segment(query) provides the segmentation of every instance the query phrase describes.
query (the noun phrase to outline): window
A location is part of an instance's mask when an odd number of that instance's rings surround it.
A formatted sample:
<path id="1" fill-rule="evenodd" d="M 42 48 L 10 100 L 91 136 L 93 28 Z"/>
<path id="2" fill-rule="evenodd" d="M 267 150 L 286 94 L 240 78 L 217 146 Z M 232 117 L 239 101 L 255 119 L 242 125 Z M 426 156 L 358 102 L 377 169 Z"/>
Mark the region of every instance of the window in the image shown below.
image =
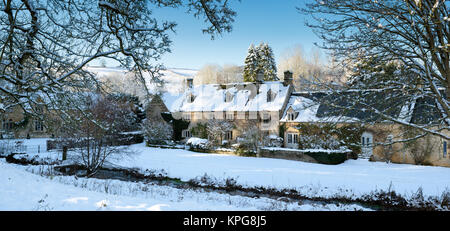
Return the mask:
<path id="1" fill-rule="evenodd" d="M 183 113 L 183 120 L 191 120 L 191 113 L 189 112 L 185 112 L 187 113 Z"/>
<path id="2" fill-rule="evenodd" d="M 370 157 L 373 153 L 373 134 L 369 132 L 363 132 L 361 139 L 361 145 L 362 147 L 361 154 L 366 157 Z"/>
<path id="3" fill-rule="evenodd" d="M 35 110 L 37 114 L 42 114 L 43 112 L 43 106 L 39 105 L 37 106 L 36 106 Z"/>
<path id="4" fill-rule="evenodd" d="M 371 137 L 363 136 L 361 140 L 362 140 L 362 146 L 363 146 L 367 147 L 371 145 Z"/>
<path id="5" fill-rule="evenodd" d="M 265 124 L 270 123 L 271 117 L 270 119 L 270 114 L 268 113 L 263 113 L 262 118 L 263 123 Z"/>
<path id="6" fill-rule="evenodd" d="M 13 124 L 14 124 L 12 120 L 13 119 L 8 119 L 10 120 L 3 120 L 2 123 L 2 129 L 5 131 L 11 131 L 13 128 Z"/>
<path id="7" fill-rule="evenodd" d="M 295 112 L 291 111 L 287 113 L 287 120 L 290 121 L 294 121 L 295 119 Z"/>
<path id="8" fill-rule="evenodd" d="M 203 116 L 205 120 L 206 119 L 210 120 L 214 119 L 214 112 L 203 112 Z"/>
<path id="9" fill-rule="evenodd" d="M 446 158 L 447 154 L 447 147 L 448 149 L 447 145 L 448 147 L 447 141 L 443 141 L 443 157 Z"/>
<path id="10" fill-rule="evenodd" d="M 195 98 L 195 96 L 191 93 L 192 94 L 188 94 L 187 98 L 187 102 L 190 103 L 194 102 Z"/>
<path id="11" fill-rule="evenodd" d="M 229 131 L 226 133 L 225 134 L 224 140 L 232 140 L 233 138 L 233 132 L 231 131 Z"/>
<path id="12" fill-rule="evenodd" d="M 298 142 L 298 134 L 296 133 L 288 133 L 287 135 L 287 139 L 289 144 L 297 144 Z"/>
<path id="13" fill-rule="evenodd" d="M 225 114 L 226 120 L 234 120 L 234 112 L 226 112 Z"/>
<path id="14" fill-rule="evenodd" d="M 183 130 L 182 133 L 182 138 L 188 138 L 192 137 L 192 135 L 190 131 L 188 130 Z"/>
<path id="15" fill-rule="evenodd" d="M 44 130 L 44 127 L 42 121 L 36 120 L 34 121 L 35 127 L 35 131 L 40 131 L 40 132 Z"/>

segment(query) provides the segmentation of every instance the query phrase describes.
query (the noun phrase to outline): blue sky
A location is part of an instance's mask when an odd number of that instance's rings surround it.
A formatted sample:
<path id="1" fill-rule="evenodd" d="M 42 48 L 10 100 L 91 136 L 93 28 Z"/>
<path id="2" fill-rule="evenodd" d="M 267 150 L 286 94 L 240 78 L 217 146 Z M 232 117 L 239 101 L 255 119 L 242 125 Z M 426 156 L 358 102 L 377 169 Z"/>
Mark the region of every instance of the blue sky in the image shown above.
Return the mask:
<path id="1" fill-rule="evenodd" d="M 164 55 L 161 61 L 168 67 L 199 68 L 208 63 L 243 65 L 247 50 L 251 43 L 258 44 L 261 42 L 268 42 L 274 52 L 276 61 L 278 61 L 281 54 L 288 49 L 296 45 L 301 44 L 305 52 L 309 52 L 314 42 L 320 41 L 316 35 L 309 28 L 304 25 L 304 16 L 299 13 L 295 7 L 304 5 L 304 0 L 242 0 L 241 2 L 234 0 L 232 4 L 233 9 L 237 12 L 237 16 L 233 25 L 233 31 L 215 39 L 211 40 L 209 35 L 201 33 L 201 29 L 205 27 L 204 22 L 184 13 L 182 9 L 171 10 L 167 10 L 167 17 L 174 20 L 178 23 L 175 34 L 171 36 L 173 42 L 172 49 L 172 53 Z"/>
<path id="2" fill-rule="evenodd" d="M 172 53 L 165 54 L 160 61 L 167 67 L 189 68 L 198 69 L 207 64 L 230 64 L 243 65 L 247 50 L 251 43 L 258 44 L 261 42 L 267 42 L 273 49 L 276 61 L 278 62 L 280 55 L 288 49 L 298 45 L 302 45 L 304 52 L 308 53 L 314 45 L 313 42 L 319 42 L 318 38 L 309 28 L 304 25 L 304 16 L 297 12 L 296 6 L 302 6 L 305 0 L 243 0 L 240 2 L 236 0 L 230 0 L 233 10 L 237 12 L 232 32 L 218 36 L 215 40 L 211 40 L 209 35 L 203 34 L 201 30 L 207 26 L 202 19 L 198 19 L 191 15 L 185 13 L 185 9 L 158 9 L 153 12 L 160 19 L 165 19 L 177 22 L 176 33 L 171 33 L 170 36 L 173 42 L 171 49 Z"/>

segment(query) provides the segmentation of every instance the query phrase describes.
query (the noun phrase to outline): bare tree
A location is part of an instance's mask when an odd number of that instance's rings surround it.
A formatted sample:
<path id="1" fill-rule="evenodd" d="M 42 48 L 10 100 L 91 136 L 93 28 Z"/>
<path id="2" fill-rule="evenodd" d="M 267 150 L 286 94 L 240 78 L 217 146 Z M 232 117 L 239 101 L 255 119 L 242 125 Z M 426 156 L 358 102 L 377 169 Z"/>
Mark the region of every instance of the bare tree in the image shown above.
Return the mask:
<path id="1" fill-rule="evenodd" d="M 374 79 L 383 75 L 372 75 L 373 81 L 346 89 L 361 92 L 360 97 L 355 94 L 346 99 L 360 110 L 371 111 L 385 120 L 420 130 L 422 134 L 414 138 L 422 137 L 427 134 L 432 134 L 448 140 L 449 136 L 450 114 L 449 104 L 450 96 L 450 68 L 449 49 L 450 27 L 448 9 L 450 2 L 445 0 L 370 1 L 362 0 L 348 1 L 344 0 L 315 0 L 298 9 L 302 13 L 310 15 L 314 20 L 306 23 L 324 42 L 320 47 L 329 50 L 342 64 L 347 60 L 366 62 L 375 57 L 382 64 L 397 62 L 405 66 L 407 71 L 414 74 L 401 79 L 397 72 L 388 79 Z M 403 102 L 413 102 L 418 99 L 428 100 L 428 108 L 424 111 L 431 120 L 419 124 L 394 117 L 389 112 L 399 105 L 394 103 L 393 107 L 377 108 L 368 103 L 362 102 L 362 97 L 367 97 L 366 93 L 374 89 L 385 96 L 384 100 L 389 100 L 393 97 L 403 97 Z"/>
<path id="2" fill-rule="evenodd" d="M 220 120 L 214 119 L 210 119 L 212 120 L 208 120 L 206 128 L 209 138 L 216 144 L 222 145 L 222 142 L 227 132 L 231 131 L 233 130 L 234 126 L 231 122 Z"/>
<path id="3" fill-rule="evenodd" d="M 329 69 L 326 64 L 323 64 L 321 60 L 321 52 L 318 48 L 314 48 L 308 53 L 304 52 L 301 45 L 295 45 L 295 46 L 288 48 L 282 55 L 278 64 L 279 74 L 279 78 L 283 78 L 282 73 L 288 70 L 293 73 L 293 80 L 294 86 L 297 91 L 310 90 L 316 90 L 321 87 L 319 83 L 327 82 L 330 78 L 328 77 L 329 73 Z"/>
<path id="4" fill-rule="evenodd" d="M 234 65 L 228 64 L 221 66 L 217 64 L 206 64 L 199 70 L 194 81 L 194 85 L 207 84 L 223 84 L 241 82 L 243 81 L 242 72 L 242 68 L 238 66 Z"/>
<path id="5" fill-rule="evenodd" d="M 133 111 L 133 107 L 130 103 L 112 95 L 88 94 L 79 95 L 77 106 L 82 108 L 82 110 L 64 110 L 64 132 L 63 137 L 77 147 L 80 155 L 81 163 L 86 167 L 88 176 L 95 174 L 98 169 L 102 167 L 106 160 L 116 155 L 118 158 L 128 153 L 125 146 L 120 146 L 120 134 L 127 132 L 134 131 L 139 127 L 138 120 Z M 73 102 L 69 102 L 73 106 Z"/>
<path id="6" fill-rule="evenodd" d="M 211 84 L 222 83 L 222 68 L 220 65 L 214 64 L 206 64 L 199 70 L 195 78 L 194 79 L 194 85 Z"/>
<path id="7" fill-rule="evenodd" d="M 51 98 L 58 94 L 72 91 L 75 88 L 86 87 L 85 81 L 95 80 L 95 76 L 84 68 L 92 61 L 111 59 L 135 73 L 136 79 L 144 83 L 143 72 L 149 72 L 154 82 L 159 81 L 161 65 L 157 63 L 163 53 L 170 52 L 171 41 L 168 34 L 175 29 L 176 22 L 160 20 L 151 13 L 161 7 L 182 8 L 197 18 L 203 18 L 207 25 L 203 32 L 211 35 L 211 38 L 231 30 L 235 14 L 229 7 L 228 1 L 224 0 L 213 1 L 201 0 L 178 1 L 168 0 L 149 0 L 145 1 L 123 0 L 5 0 L 0 2 L 0 94 L 1 110 L 16 106 L 22 107 L 26 113 L 34 113 L 35 105 L 40 104 L 36 98 Z M 56 102 L 57 100 L 49 99 L 44 102 Z"/>
<path id="8" fill-rule="evenodd" d="M 144 121 L 142 125 L 142 129 L 146 137 L 147 142 L 150 144 L 167 144 L 166 142 L 172 139 L 173 130 L 170 124 L 169 124 L 162 120 L 152 120 L 148 119 Z"/>
<path id="9" fill-rule="evenodd" d="M 256 153 L 258 151 L 258 147 L 262 145 L 263 141 L 263 135 L 259 128 L 258 127 L 257 123 L 252 121 L 253 122 L 249 122 L 245 125 L 240 127 L 240 130 L 241 134 L 238 140 L 239 140 L 240 144 L 241 144 L 241 148 L 245 149 L 248 152 L 252 152 Z"/>

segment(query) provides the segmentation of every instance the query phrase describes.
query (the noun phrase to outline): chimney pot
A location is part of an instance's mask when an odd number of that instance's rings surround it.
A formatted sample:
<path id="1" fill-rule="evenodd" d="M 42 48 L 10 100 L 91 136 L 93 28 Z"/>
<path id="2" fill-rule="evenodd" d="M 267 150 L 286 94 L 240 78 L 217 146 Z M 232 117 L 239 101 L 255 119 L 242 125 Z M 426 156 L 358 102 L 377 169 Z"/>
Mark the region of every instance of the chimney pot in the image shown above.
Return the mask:
<path id="1" fill-rule="evenodd" d="M 193 88 L 193 79 L 192 78 L 188 78 L 187 80 L 186 78 L 186 88 L 189 89 Z"/>

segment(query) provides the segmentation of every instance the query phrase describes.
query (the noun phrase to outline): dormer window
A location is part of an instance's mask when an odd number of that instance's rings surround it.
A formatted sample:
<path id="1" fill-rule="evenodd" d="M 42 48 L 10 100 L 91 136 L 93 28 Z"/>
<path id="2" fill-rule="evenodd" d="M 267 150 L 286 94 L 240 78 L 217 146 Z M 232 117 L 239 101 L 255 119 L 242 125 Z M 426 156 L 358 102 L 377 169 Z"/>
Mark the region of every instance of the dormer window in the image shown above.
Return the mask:
<path id="1" fill-rule="evenodd" d="M 225 102 L 231 102 L 233 99 L 233 94 L 229 93 L 231 92 L 226 92 L 225 97 Z"/>
<path id="2" fill-rule="evenodd" d="M 267 102 L 271 102 L 275 99 L 276 95 L 276 94 L 272 92 L 273 91 L 269 89 L 267 92 Z"/>
<path id="3" fill-rule="evenodd" d="M 36 106 L 35 110 L 37 114 L 40 114 L 40 116 L 43 112 L 43 106 L 41 105 L 37 105 L 39 106 Z"/>
<path id="4" fill-rule="evenodd" d="M 187 102 L 190 103 L 191 103 L 195 100 L 195 96 L 191 93 L 189 94 L 188 94 L 187 98 Z"/>
<path id="5" fill-rule="evenodd" d="M 287 115 L 287 120 L 290 121 L 294 121 L 295 119 L 295 112 L 291 111 L 292 112 L 288 112 Z"/>

